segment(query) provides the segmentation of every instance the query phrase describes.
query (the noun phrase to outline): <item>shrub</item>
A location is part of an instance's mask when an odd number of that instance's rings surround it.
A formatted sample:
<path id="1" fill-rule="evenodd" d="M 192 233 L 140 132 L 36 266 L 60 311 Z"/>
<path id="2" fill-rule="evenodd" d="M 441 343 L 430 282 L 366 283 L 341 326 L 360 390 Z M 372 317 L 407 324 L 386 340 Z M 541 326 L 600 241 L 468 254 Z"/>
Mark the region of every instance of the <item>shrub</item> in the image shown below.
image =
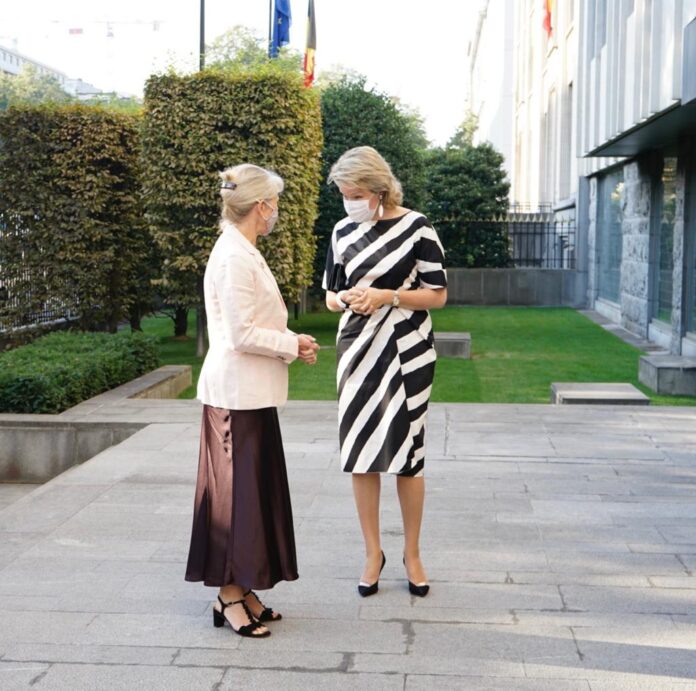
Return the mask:
<path id="1" fill-rule="evenodd" d="M 218 233 L 220 179 L 217 172 L 232 165 L 248 162 L 272 169 L 284 178 L 286 186 L 280 202 L 280 216 L 277 228 L 270 237 L 259 242 L 259 249 L 264 254 L 286 300 L 297 301 L 301 290 L 311 281 L 314 252 L 313 226 L 316 215 L 316 201 L 322 139 L 318 96 L 314 90 L 303 88 L 301 75 L 261 66 L 256 70 L 238 71 L 209 70 L 186 76 L 171 74 L 151 77 L 146 84 L 143 144 L 144 196 L 148 223 L 164 261 L 160 288 L 166 303 L 190 306 L 199 303 L 201 281 L 207 259 Z"/>
<path id="2" fill-rule="evenodd" d="M 0 412 L 23 413 L 58 413 L 84 400 L 128 381 L 158 366 L 157 339 L 138 332 L 120 334 L 64 332 L 43 336 L 31 344 L 0 354 Z"/>
<path id="3" fill-rule="evenodd" d="M 0 304 L 0 329 L 26 325 L 42 320 L 42 313 L 51 312 L 54 318 L 75 314 L 82 329 L 115 331 L 120 320 L 127 317 L 142 293 L 142 277 L 147 275 L 150 244 L 142 218 L 138 186 L 139 117 L 85 105 L 13 107 L 0 114 L 0 265 L 7 299 Z"/>
<path id="4" fill-rule="evenodd" d="M 484 223 L 480 221 L 491 221 L 507 211 L 509 184 L 506 179 L 503 167 L 503 157 L 487 143 L 476 146 L 463 142 L 459 145 L 433 149 L 428 152 L 426 161 L 428 201 L 426 205 L 426 213 L 437 229 L 445 249 L 447 265 L 451 267 L 507 267 L 510 262 L 507 231 L 504 224 Z"/>

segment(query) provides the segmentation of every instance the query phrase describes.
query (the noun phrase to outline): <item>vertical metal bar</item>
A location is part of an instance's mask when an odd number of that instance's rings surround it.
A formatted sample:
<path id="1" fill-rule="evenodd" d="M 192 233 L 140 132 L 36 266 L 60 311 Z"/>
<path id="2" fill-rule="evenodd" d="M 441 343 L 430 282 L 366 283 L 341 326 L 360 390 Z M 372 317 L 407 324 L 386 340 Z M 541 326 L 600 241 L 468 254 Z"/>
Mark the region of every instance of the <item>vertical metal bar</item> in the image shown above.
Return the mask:
<path id="1" fill-rule="evenodd" d="M 200 24 L 199 61 L 199 70 L 203 71 L 205 64 L 205 0 L 200 0 Z"/>
<path id="2" fill-rule="evenodd" d="M 273 30 L 273 0 L 269 0 L 269 23 L 268 46 L 268 54 L 269 58 L 272 57 L 272 42 L 273 38 L 272 34 Z"/>

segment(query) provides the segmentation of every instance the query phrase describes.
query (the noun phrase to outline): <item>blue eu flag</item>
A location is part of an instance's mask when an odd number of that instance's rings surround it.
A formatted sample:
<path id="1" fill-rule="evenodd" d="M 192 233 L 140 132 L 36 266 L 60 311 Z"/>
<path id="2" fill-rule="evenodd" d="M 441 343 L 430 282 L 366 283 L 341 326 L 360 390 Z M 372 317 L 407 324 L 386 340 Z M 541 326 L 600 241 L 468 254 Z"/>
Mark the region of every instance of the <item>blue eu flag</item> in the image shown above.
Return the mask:
<path id="1" fill-rule="evenodd" d="M 288 44 L 290 39 L 289 33 L 291 22 L 291 15 L 290 0 L 275 0 L 274 16 L 272 38 L 270 50 L 270 56 L 273 58 L 277 57 L 280 47 Z"/>

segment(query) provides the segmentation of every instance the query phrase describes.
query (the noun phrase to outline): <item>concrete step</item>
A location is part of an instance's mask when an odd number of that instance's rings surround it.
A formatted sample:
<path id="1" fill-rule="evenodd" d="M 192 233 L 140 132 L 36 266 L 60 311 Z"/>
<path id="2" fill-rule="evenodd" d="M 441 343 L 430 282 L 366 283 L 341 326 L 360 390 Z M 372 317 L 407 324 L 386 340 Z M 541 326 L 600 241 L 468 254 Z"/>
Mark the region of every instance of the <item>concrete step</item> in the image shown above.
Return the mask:
<path id="1" fill-rule="evenodd" d="M 602 404 L 625 405 L 650 405 L 650 399 L 633 385 L 625 383 L 551 383 L 551 403 L 556 404 Z"/>
<path id="2" fill-rule="evenodd" d="M 471 336 L 469 332 L 434 332 L 435 346 L 436 352 L 439 357 L 452 357 L 466 359 L 471 359 Z"/>
<path id="3" fill-rule="evenodd" d="M 641 356 L 639 363 L 639 381 L 658 393 L 672 395 L 696 396 L 696 358 L 671 355 L 653 355 Z"/>

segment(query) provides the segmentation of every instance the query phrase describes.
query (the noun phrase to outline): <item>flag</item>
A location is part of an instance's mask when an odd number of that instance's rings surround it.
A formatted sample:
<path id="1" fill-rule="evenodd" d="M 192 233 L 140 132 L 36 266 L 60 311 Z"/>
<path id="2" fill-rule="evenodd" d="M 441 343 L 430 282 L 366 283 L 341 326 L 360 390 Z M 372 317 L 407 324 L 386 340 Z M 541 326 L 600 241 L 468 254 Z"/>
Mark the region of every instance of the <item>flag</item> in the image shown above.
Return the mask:
<path id="1" fill-rule="evenodd" d="M 288 44 L 290 39 L 289 33 L 291 22 L 291 17 L 290 0 L 275 0 L 273 27 L 272 38 L 270 50 L 270 57 L 274 58 L 278 56 L 279 50 L 281 47 Z"/>
<path id="2" fill-rule="evenodd" d="M 544 13 L 543 26 L 546 32 L 548 38 L 550 38 L 553 32 L 552 17 L 553 9 L 554 11 L 555 0 L 544 0 Z"/>
<path id="3" fill-rule="evenodd" d="M 309 0 L 308 5 L 307 30 L 306 41 L 306 48 L 304 58 L 304 86 L 309 87 L 312 83 L 314 79 L 315 66 L 316 34 L 314 4 L 314 0 Z"/>

